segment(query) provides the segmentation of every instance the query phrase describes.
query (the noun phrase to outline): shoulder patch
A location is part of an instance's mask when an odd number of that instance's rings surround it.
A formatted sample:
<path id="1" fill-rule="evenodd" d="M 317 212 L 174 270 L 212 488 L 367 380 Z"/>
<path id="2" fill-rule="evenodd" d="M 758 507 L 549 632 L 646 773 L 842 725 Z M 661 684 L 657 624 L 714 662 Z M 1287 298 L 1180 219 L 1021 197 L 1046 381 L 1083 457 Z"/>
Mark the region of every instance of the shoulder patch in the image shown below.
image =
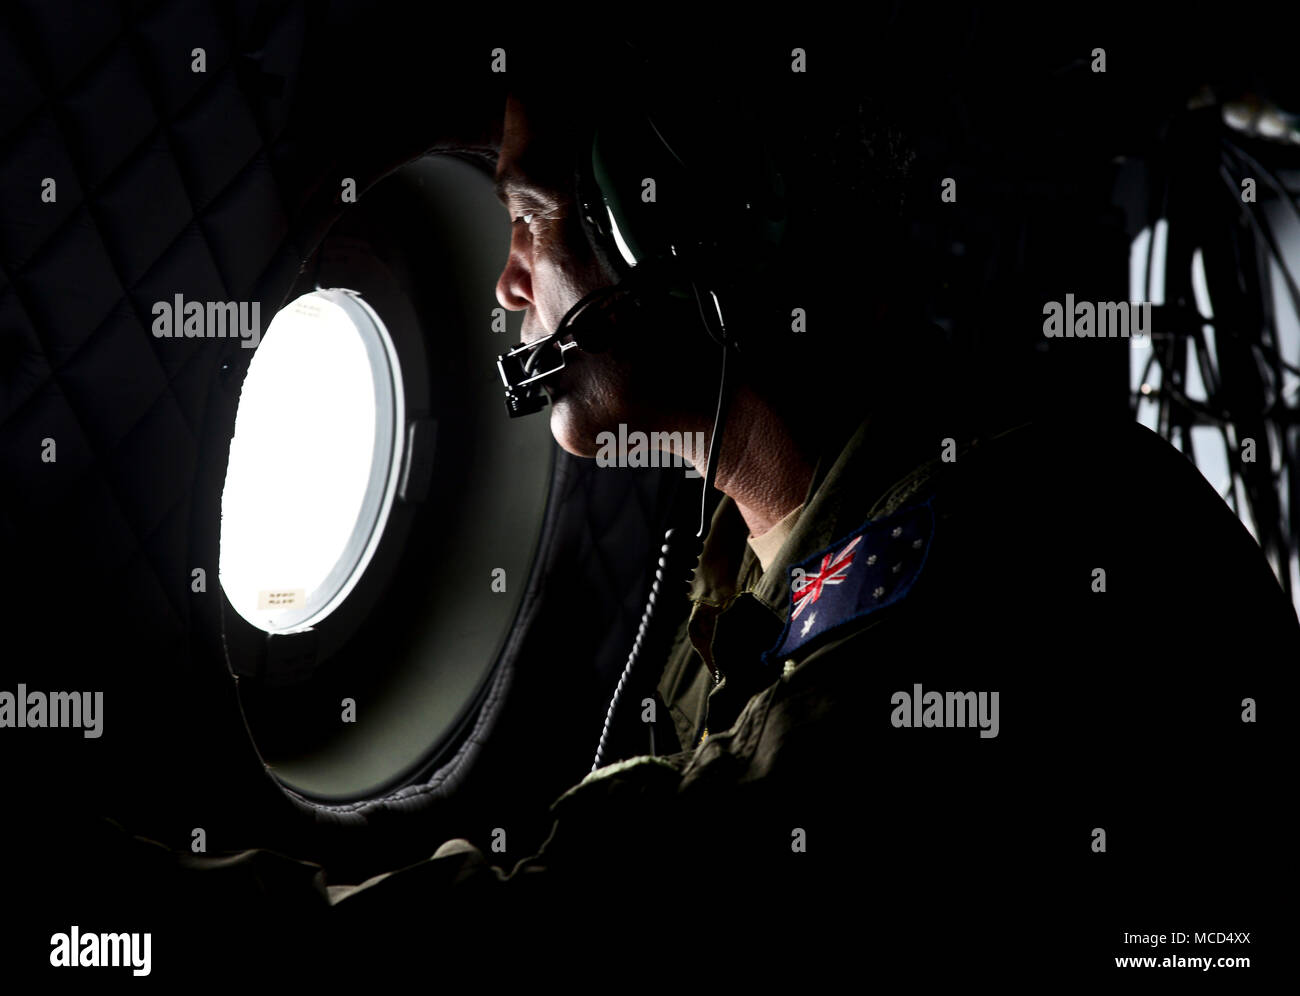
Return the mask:
<path id="1" fill-rule="evenodd" d="M 929 499 L 922 504 L 906 508 L 876 522 L 869 521 L 856 531 L 789 569 L 791 607 L 786 626 L 776 645 L 764 655 L 764 662 L 789 655 L 836 628 L 899 601 L 909 592 L 927 560 L 933 537 L 935 517 Z"/>

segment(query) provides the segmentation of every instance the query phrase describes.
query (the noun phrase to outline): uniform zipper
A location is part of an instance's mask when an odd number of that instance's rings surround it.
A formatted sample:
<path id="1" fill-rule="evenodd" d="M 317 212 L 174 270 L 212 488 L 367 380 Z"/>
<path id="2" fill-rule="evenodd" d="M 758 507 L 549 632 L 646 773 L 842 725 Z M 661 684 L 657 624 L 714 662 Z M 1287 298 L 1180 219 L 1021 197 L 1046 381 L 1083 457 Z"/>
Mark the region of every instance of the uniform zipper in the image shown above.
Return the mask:
<path id="1" fill-rule="evenodd" d="M 708 736 L 707 719 L 707 713 L 708 709 L 706 700 L 706 718 L 703 724 L 702 732 L 697 737 L 696 747 L 698 748 Z M 714 667 L 711 672 L 715 689 L 721 682 L 720 669 Z"/>

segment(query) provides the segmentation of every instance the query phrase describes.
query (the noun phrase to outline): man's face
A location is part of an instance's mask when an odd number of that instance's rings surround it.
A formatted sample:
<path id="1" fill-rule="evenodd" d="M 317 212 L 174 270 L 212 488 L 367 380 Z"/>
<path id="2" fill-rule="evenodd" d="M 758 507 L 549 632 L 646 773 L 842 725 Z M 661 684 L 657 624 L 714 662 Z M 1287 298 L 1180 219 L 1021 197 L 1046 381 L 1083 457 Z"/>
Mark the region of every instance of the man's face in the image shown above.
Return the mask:
<path id="1" fill-rule="evenodd" d="M 496 289 L 500 304 L 510 310 L 526 310 L 521 332 L 524 342 L 533 342 L 554 331 L 568 310 L 588 293 L 610 282 L 593 254 L 582 229 L 570 187 L 565 148 L 568 133 L 565 121 L 533 113 L 512 97 L 507 103 L 496 181 L 498 192 L 511 217 L 510 252 Z M 694 421 L 683 422 L 683 413 L 671 410 L 684 402 L 682 377 L 665 359 L 663 349 L 642 349 L 633 365 L 624 347 L 597 354 L 568 349 L 563 370 L 541 382 L 552 402 L 551 429 L 558 443 L 573 455 L 595 456 L 599 432 L 616 431 L 620 422 L 644 431 L 696 428 Z"/>
<path id="2" fill-rule="evenodd" d="M 584 239 L 568 184 L 557 166 L 564 163 L 559 143 L 564 136 L 552 134 L 548 143 L 544 122 L 529 119 L 518 100 L 508 100 L 496 179 L 498 192 L 511 217 L 511 240 L 508 258 L 495 290 L 499 301 L 505 309 L 526 311 L 522 327 L 522 339 L 530 343 L 554 331 L 571 306 L 588 293 L 608 283 Z M 552 404 L 551 427 L 556 440 L 571 453 L 590 457 L 596 453 L 595 437 L 616 413 L 618 371 L 608 354 L 585 354 L 578 350 L 568 350 L 565 369 L 542 382 Z M 555 355 L 549 352 L 538 360 L 547 364 Z"/>

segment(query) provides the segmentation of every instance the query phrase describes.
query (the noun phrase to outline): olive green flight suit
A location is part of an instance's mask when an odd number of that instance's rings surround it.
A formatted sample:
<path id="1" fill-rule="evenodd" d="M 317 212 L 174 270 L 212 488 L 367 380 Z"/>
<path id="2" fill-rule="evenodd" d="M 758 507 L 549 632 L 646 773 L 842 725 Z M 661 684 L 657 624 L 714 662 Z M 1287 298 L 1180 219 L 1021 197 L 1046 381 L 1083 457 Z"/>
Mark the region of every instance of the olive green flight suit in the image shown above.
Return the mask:
<path id="1" fill-rule="evenodd" d="M 748 675 L 744 681 L 727 674 L 730 658 L 748 660 L 772 645 L 790 612 L 791 592 L 788 569 L 863 523 L 895 510 L 923 484 L 929 472 L 917 469 L 925 443 L 889 434 L 879 422 L 863 422 L 842 447 L 823 456 L 816 466 L 801 513 L 788 538 L 764 572 L 747 541 L 748 528 L 731 497 L 724 497 L 714 513 L 690 590 L 691 613 L 678 632 L 658 689 L 672 716 L 683 751 L 699 745 L 709 729 L 718 732 L 732 725 L 748 697 L 758 691 Z M 797 666 L 798 657 L 786 660 L 786 668 Z"/>
<path id="2" fill-rule="evenodd" d="M 757 968 L 782 960 L 844 959 L 863 947 L 875 959 L 978 958 L 982 950 L 1016 945 L 1060 970 L 1061 951 L 1097 954 L 1096 909 L 1114 908 L 1116 896 L 1158 897 L 1162 914 L 1226 902 L 1221 885 L 1196 874 L 1206 825 L 1224 854 L 1256 854 L 1273 821 L 1207 800 L 1203 774 L 1232 779 L 1234 798 L 1269 800 L 1266 731 L 1240 721 L 1243 698 L 1267 699 L 1274 689 L 1268 654 L 1300 647 L 1300 627 L 1257 545 L 1187 459 L 1138 424 L 1033 423 L 980 439 L 947 439 L 908 425 L 876 420 L 828 442 L 792 532 L 766 572 L 760 572 L 735 503 L 719 504 L 690 591 L 692 606 L 657 686 L 678 734 L 681 751 L 626 759 L 595 771 L 556 800 L 552 833 L 539 853 L 504 870 L 466 841 L 448 841 L 428 860 L 355 886 L 304 885 L 308 869 L 286 859 L 284 880 L 346 937 L 480 936 L 486 922 L 509 939 L 542 937 L 583 959 L 595 948 L 643 954 L 647 967 L 674 964 L 680 949 L 704 947 Z M 924 565 L 906 595 L 878 610 L 833 623 L 819 638 L 763 661 L 785 631 L 793 597 L 789 569 L 896 513 L 903 514 L 929 502 L 934 522 Z M 924 694 L 981 693 L 1000 703 L 1000 726 L 914 720 Z M 263 894 L 276 879 L 273 856 L 264 856 L 248 868 Z M 1122 843 L 1101 862 L 1090 846 L 1099 827 Z M 1262 650 L 1242 655 L 1243 632 Z M 1197 753 L 1208 735 L 1214 756 Z"/>

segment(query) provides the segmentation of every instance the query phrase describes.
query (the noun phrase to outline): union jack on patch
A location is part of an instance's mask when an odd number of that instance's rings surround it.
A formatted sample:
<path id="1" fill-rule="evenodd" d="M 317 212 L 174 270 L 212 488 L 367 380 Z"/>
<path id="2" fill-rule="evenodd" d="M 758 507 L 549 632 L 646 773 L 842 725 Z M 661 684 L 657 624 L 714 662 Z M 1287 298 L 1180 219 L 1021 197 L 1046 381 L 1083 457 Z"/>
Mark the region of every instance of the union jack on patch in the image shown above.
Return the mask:
<path id="1" fill-rule="evenodd" d="M 797 618 L 806 608 L 814 603 L 821 597 L 824 586 L 841 584 L 845 580 L 856 555 L 855 549 L 862 539 L 861 533 L 837 553 L 829 553 L 824 556 L 818 572 L 806 574 L 799 589 L 793 593 L 794 603 L 791 619 Z"/>
<path id="2" fill-rule="evenodd" d="M 927 561 L 935 532 L 936 519 L 930 498 L 918 505 L 908 506 L 882 519 L 865 522 L 855 533 L 846 534 L 789 568 L 791 587 L 791 610 L 780 640 L 762 656 L 765 666 L 785 659 L 840 627 L 892 605 L 908 595 Z M 817 601 L 816 610 L 804 610 Z"/>

